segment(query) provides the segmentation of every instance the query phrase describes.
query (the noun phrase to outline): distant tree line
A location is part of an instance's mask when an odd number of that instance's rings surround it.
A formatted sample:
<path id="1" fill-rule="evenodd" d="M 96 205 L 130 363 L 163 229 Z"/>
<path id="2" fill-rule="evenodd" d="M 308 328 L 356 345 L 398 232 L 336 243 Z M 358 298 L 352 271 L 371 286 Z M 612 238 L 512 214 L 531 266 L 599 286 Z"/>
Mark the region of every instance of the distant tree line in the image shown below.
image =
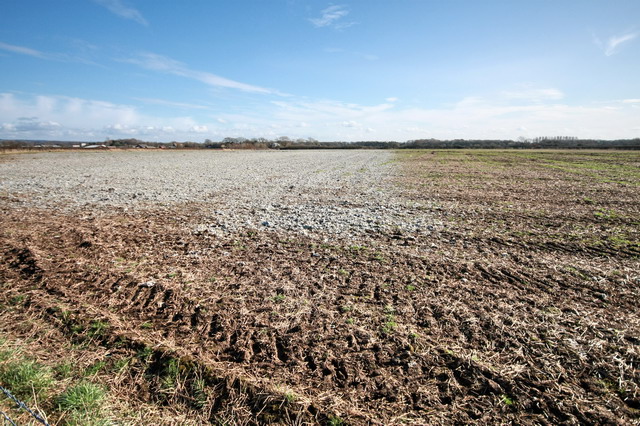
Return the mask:
<path id="1" fill-rule="evenodd" d="M 539 137 L 531 139 L 520 138 L 516 140 L 491 140 L 459 139 L 450 140 L 430 139 L 419 139 L 402 142 L 390 141 L 365 141 L 349 142 L 337 141 L 327 142 L 319 141 L 313 138 L 303 138 L 293 139 L 286 136 L 282 136 L 275 139 L 259 138 L 227 137 L 219 141 L 214 141 L 207 139 L 202 143 L 188 141 L 184 142 L 149 142 L 133 138 L 125 139 L 108 139 L 101 143 L 92 142 L 44 141 L 22 140 L 0 140 L 0 149 L 38 149 L 42 148 L 59 149 L 66 149 L 74 147 L 85 147 L 98 144 L 106 148 L 135 149 L 146 149 L 150 148 L 163 149 L 282 149 L 291 150 L 314 149 L 630 149 L 635 150 L 640 149 L 640 138 L 611 140 L 587 139 L 579 139 L 575 137 L 560 136 L 554 137 Z"/>

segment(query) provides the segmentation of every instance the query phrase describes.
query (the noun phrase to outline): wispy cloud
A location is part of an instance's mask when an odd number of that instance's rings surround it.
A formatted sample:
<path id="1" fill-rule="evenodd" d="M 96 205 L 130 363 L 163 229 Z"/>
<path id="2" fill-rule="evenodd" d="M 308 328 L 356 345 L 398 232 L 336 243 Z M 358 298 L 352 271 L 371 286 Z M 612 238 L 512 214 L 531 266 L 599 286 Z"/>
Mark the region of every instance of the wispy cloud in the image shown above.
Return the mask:
<path id="1" fill-rule="evenodd" d="M 152 53 L 144 53 L 132 58 L 124 61 L 135 64 L 147 69 L 168 73 L 199 81 L 212 87 L 221 87 L 235 89 L 247 92 L 267 94 L 281 94 L 274 90 L 244 83 L 232 80 L 207 72 L 189 69 L 185 64 L 165 56 Z"/>
<path id="2" fill-rule="evenodd" d="M 369 61 L 376 61 L 380 59 L 380 57 L 374 54 L 355 51 L 351 51 L 340 48 L 332 47 L 328 47 L 323 49 L 324 52 L 330 54 L 336 54 L 349 55 Z"/>
<path id="3" fill-rule="evenodd" d="M 321 11 L 321 16 L 317 18 L 308 19 L 316 28 L 331 27 L 335 29 L 343 29 L 355 25 L 355 22 L 351 21 L 345 21 L 344 18 L 350 13 L 346 5 L 332 5 Z"/>
<path id="4" fill-rule="evenodd" d="M 2 42 L 0 42 L 0 50 L 2 50 L 18 54 L 34 57 L 39 59 L 62 62 L 75 62 L 99 66 L 100 65 L 88 59 L 79 56 L 75 56 L 67 53 L 50 53 L 23 46 L 14 45 Z"/>
<path id="5" fill-rule="evenodd" d="M 148 104 L 154 105 L 158 105 L 171 107 L 175 107 L 183 109 L 209 109 L 208 106 L 196 104 L 179 102 L 170 101 L 162 99 L 154 98 L 132 98 L 138 101 Z"/>
<path id="6" fill-rule="evenodd" d="M 620 46 L 629 42 L 637 38 L 640 33 L 636 32 L 628 32 L 621 35 L 611 36 L 605 43 L 596 36 L 594 34 L 594 43 L 603 51 L 606 56 L 611 56 L 619 52 Z"/>
<path id="7" fill-rule="evenodd" d="M 30 48 L 22 46 L 13 45 L 1 42 L 0 43 L 0 50 L 10 51 L 11 52 L 25 55 L 45 59 L 47 59 L 49 55 L 37 50 Z"/>
<path id="8" fill-rule="evenodd" d="M 501 93 L 503 98 L 510 100 L 518 100 L 536 102 L 555 100 L 559 100 L 564 98 L 564 93 L 558 89 L 552 88 L 524 88 L 519 90 L 504 91 Z"/>
<path id="9" fill-rule="evenodd" d="M 148 22 L 137 9 L 126 5 L 120 0 L 93 0 L 98 4 L 105 7 L 111 12 L 123 18 L 131 20 L 145 26 L 149 26 Z"/>

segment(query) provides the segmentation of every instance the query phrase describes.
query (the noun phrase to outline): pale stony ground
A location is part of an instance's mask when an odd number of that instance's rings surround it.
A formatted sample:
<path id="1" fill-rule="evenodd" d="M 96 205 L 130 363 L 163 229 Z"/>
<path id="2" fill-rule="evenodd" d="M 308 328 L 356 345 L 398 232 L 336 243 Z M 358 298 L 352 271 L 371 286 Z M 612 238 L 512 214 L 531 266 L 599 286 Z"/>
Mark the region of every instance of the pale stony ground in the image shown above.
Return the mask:
<path id="1" fill-rule="evenodd" d="M 203 151 L 135 151 L 39 153 L 5 156 L 0 163 L 0 207 L 7 208 L 33 207 L 102 212 L 124 209 L 128 211 L 143 211 L 147 209 L 166 209 L 168 213 L 188 203 L 201 209 L 203 220 L 194 226 L 194 232 L 226 233 L 248 228 L 269 231 L 291 231 L 306 234 L 350 238 L 399 231 L 429 233 L 438 225 L 425 212 L 424 206 L 406 202 L 400 197 L 394 179 L 400 173 L 393 152 L 368 150 L 340 151 Z"/>

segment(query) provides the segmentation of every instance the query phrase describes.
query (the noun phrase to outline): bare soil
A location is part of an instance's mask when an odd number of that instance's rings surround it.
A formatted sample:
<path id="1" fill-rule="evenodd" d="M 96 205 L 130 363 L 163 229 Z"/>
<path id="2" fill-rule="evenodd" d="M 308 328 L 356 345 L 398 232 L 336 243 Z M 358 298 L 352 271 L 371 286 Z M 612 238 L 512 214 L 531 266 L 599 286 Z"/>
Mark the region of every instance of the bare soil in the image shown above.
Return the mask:
<path id="1" fill-rule="evenodd" d="M 193 231 L 207 211 L 201 203 L 185 203 L 167 215 L 166 209 L 96 211 L 85 207 L 70 211 L 33 207 L 7 208 L 2 216 L 0 239 L 0 336 L 30 346 L 40 361 L 53 365 L 66 358 L 87 364 L 102 360 L 110 366 L 123 359 L 132 360 L 124 370 L 106 369 L 92 379 L 108 385 L 114 395 L 113 419 L 131 423 L 307 424 L 640 424 L 640 244 L 639 152 L 502 151 L 415 151 L 396 153 L 394 184 L 405 200 L 442 225 L 430 230 L 387 229 L 354 243 L 291 232 L 264 232 L 246 227 L 226 236 Z M 165 386 L 171 365 L 180 364 L 175 387 Z M 96 332 L 96 323 L 109 325 Z"/>

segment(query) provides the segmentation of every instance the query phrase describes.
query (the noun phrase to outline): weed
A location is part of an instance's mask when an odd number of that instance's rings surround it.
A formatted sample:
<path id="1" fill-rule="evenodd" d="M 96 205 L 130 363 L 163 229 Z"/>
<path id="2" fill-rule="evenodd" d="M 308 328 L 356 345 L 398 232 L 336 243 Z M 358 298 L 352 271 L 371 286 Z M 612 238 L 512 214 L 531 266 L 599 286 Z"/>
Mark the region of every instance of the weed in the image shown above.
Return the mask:
<path id="1" fill-rule="evenodd" d="M 103 336 L 109 327 L 109 322 L 100 320 L 96 320 L 91 322 L 90 327 L 89 325 L 88 335 L 93 338 L 99 338 Z"/>
<path id="2" fill-rule="evenodd" d="M 25 300 L 26 296 L 21 294 L 22 295 L 17 295 L 12 297 L 9 301 L 10 304 L 15 306 L 23 304 L 24 300 Z"/>
<path id="3" fill-rule="evenodd" d="M 198 378 L 192 382 L 191 387 L 191 394 L 193 398 L 193 405 L 197 408 L 203 408 L 207 404 L 208 398 L 208 394 L 206 388 L 206 384 L 204 379 Z"/>
<path id="4" fill-rule="evenodd" d="M 345 422 L 338 416 L 329 416 L 327 425 L 330 426 L 341 426 L 345 425 Z"/>
<path id="5" fill-rule="evenodd" d="M 142 323 L 140 326 L 140 328 L 145 329 L 149 329 L 153 328 L 153 324 L 152 323 L 147 321 L 147 322 Z"/>
<path id="6" fill-rule="evenodd" d="M 356 324 L 355 323 L 355 319 L 351 317 L 347 319 L 346 318 L 346 323 L 350 325 Z"/>
<path id="7" fill-rule="evenodd" d="M 288 391 L 284 393 L 285 401 L 290 404 L 294 402 L 297 398 L 296 394 L 292 391 Z"/>
<path id="8" fill-rule="evenodd" d="M 350 273 L 346 270 L 341 268 L 341 269 L 338 270 L 338 274 L 342 276 L 348 276 L 349 274 Z"/>
<path id="9" fill-rule="evenodd" d="M 97 374 L 106 366 L 106 362 L 104 361 L 97 361 L 86 369 L 84 373 L 87 377 L 96 375 Z"/>
<path id="10" fill-rule="evenodd" d="M 61 394 L 57 401 L 58 410 L 69 413 L 71 418 L 70 424 L 106 424 L 106 419 L 103 418 L 101 413 L 105 400 L 106 393 L 102 387 L 89 382 L 81 382 L 69 388 Z"/>
<path id="11" fill-rule="evenodd" d="M 407 291 L 414 291 L 416 288 L 416 286 L 412 285 L 407 285 L 406 287 Z"/>
<path id="12" fill-rule="evenodd" d="M 112 370 L 119 374 L 123 372 L 127 369 L 128 369 L 131 362 L 131 358 L 127 357 L 125 357 L 117 360 L 114 364 L 112 368 Z"/>
<path id="13" fill-rule="evenodd" d="M 390 314 L 386 316 L 386 320 L 383 325 L 382 330 L 384 334 L 392 334 L 397 327 L 398 325 L 396 321 L 395 320 L 395 316 L 391 314 Z"/>
<path id="14" fill-rule="evenodd" d="M 271 300 L 276 303 L 283 303 L 286 298 L 287 297 L 283 294 L 278 294 L 272 297 L 271 296 Z"/>
<path id="15" fill-rule="evenodd" d="M 70 361 L 64 361 L 64 362 L 58 365 L 54 368 L 55 373 L 58 377 L 63 379 L 68 378 L 70 378 L 73 374 L 73 363 Z"/>
<path id="16" fill-rule="evenodd" d="M 161 385 L 162 388 L 168 391 L 174 391 L 177 387 L 179 383 L 180 373 L 180 364 L 179 359 L 171 358 L 164 369 L 162 374 Z"/>
<path id="17" fill-rule="evenodd" d="M 147 346 L 146 346 L 139 350 L 138 350 L 136 355 L 139 359 L 145 363 L 148 363 L 153 355 L 153 349 Z"/>
<path id="18" fill-rule="evenodd" d="M 500 401 L 505 404 L 505 405 L 510 406 L 514 404 L 514 402 L 513 398 L 505 394 L 502 394 L 500 397 Z"/>
<path id="19" fill-rule="evenodd" d="M 350 305 L 344 305 L 340 306 L 340 312 L 344 313 L 351 312 L 353 309 L 354 308 Z"/>
<path id="20" fill-rule="evenodd" d="M 609 209 L 605 209 L 603 208 L 598 210 L 593 213 L 596 218 L 603 219 L 615 219 L 619 217 L 619 214 L 613 210 Z"/>
<path id="21" fill-rule="evenodd" d="M 19 398 L 30 400 L 34 395 L 39 398 L 45 395 L 54 383 L 53 371 L 49 368 L 29 359 L 22 359 L 8 362 L 0 366 L 0 382 L 14 394 Z"/>
<path id="22" fill-rule="evenodd" d="M 613 235 L 608 238 L 609 240 L 613 245 L 617 247 L 621 247 L 634 244 L 631 240 L 630 240 L 620 236 L 621 235 Z"/>

